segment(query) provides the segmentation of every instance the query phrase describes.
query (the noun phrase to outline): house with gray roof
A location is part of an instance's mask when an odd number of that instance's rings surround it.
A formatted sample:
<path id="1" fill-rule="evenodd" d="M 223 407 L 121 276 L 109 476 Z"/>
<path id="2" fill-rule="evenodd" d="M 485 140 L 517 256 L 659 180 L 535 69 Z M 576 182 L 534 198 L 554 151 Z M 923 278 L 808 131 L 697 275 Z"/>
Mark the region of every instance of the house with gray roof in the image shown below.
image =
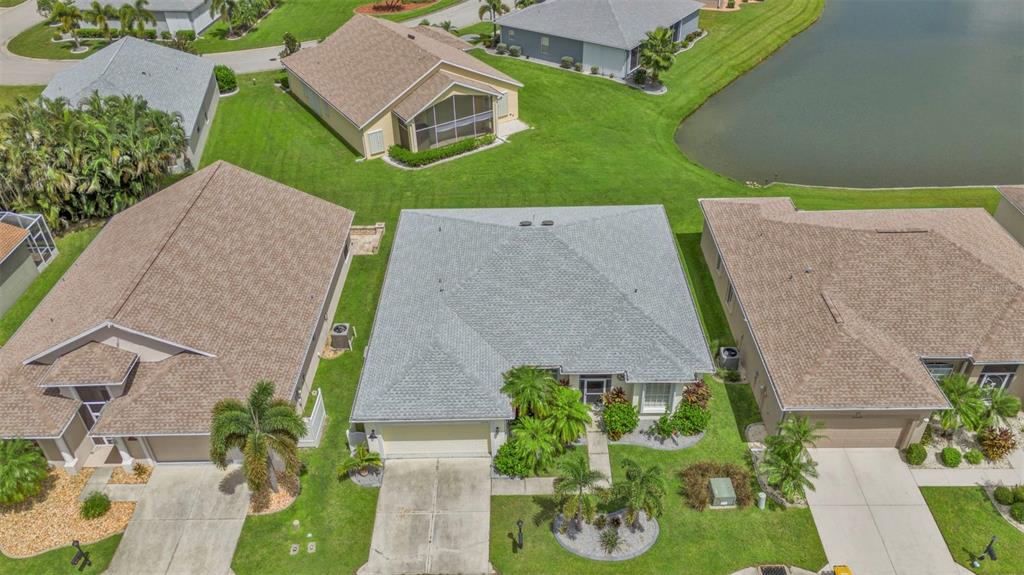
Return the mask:
<path id="1" fill-rule="evenodd" d="M 46 99 L 64 98 L 75 104 L 87 99 L 95 92 L 102 96 L 130 96 L 141 97 L 153 108 L 179 115 L 188 143 L 186 158 L 194 165 L 199 163 L 213 117 L 219 101 L 219 93 L 212 61 L 197 56 L 132 37 L 124 37 L 112 43 L 73 66 L 56 74 L 41 94 Z"/>
<path id="2" fill-rule="evenodd" d="M 159 33 L 167 31 L 172 34 L 182 30 L 193 31 L 198 35 L 211 25 L 219 16 L 211 10 L 211 0 L 149 0 L 145 7 L 147 11 L 151 12 L 156 20 L 155 24 L 147 23 L 147 28 L 154 28 Z M 111 6 L 116 10 L 127 4 L 133 4 L 133 0 L 114 0 L 110 1 L 101 1 L 101 4 Z M 93 0 L 75 0 L 74 4 L 83 12 L 90 9 Z M 111 21 L 111 28 L 120 28 L 120 24 L 116 19 Z M 90 26 L 86 22 L 82 26 Z"/>
<path id="3" fill-rule="evenodd" d="M 583 65 L 585 72 L 596 66 L 602 74 L 626 77 L 639 66 L 640 45 L 646 39 L 646 33 L 660 27 L 671 29 L 675 40 L 680 42 L 689 34 L 698 31 L 699 11 L 704 4 L 691 0 L 547 0 L 499 17 L 497 22 L 501 27 L 501 41 L 509 46 L 518 46 L 525 57 L 558 63 L 566 56 Z"/>
<path id="4" fill-rule="evenodd" d="M 530 365 L 552 370 L 563 384 L 579 389 L 585 402 L 598 405 L 604 392 L 622 386 L 642 414 L 659 416 L 675 406 L 686 386 L 714 368 L 667 217 L 661 205 L 637 206 L 423 210 L 402 211 L 351 416 L 352 431 L 385 457 L 488 457 L 504 442 L 514 415 L 509 398 L 501 392 L 503 373 L 516 366 Z"/>

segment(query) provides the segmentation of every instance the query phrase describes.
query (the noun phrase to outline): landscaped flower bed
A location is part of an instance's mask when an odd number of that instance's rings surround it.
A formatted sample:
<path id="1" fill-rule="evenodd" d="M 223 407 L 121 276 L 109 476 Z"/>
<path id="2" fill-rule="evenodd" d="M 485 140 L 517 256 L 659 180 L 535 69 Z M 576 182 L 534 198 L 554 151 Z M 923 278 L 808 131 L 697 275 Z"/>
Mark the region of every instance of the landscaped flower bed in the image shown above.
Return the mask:
<path id="1" fill-rule="evenodd" d="M 135 485 L 148 483 L 153 471 L 152 467 L 137 462 L 129 473 L 119 466 L 114 468 L 108 484 L 122 484 Z"/>
<path id="2" fill-rule="evenodd" d="M 943 469 L 954 467 L 977 469 L 1006 469 L 1013 467 L 1006 456 L 994 460 L 984 455 L 993 453 L 992 449 L 986 449 L 980 434 L 961 429 L 953 432 L 952 437 L 948 439 L 941 437 L 942 429 L 934 422 L 930 422 L 921 442 L 912 445 L 902 452 L 905 461 L 913 467 L 927 469 Z M 1022 440 L 1020 431 L 1024 416 L 1020 415 L 1007 421 L 1007 427 L 997 427 L 995 433 L 1005 438 L 1013 444 L 1019 445 Z M 954 452 L 961 454 L 959 460 L 955 457 Z"/>
<path id="3" fill-rule="evenodd" d="M 637 557 L 651 548 L 657 540 L 660 530 L 657 519 L 646 517 L 644 513 L 639 514 L 635 525 L 628 524 L 625 517 L 625 510 L 619 510 L 606 515 L 598 516 L 593 523 L 565 521 L 562 515 L 557 516 L 552 527 L 556 539 L 563 548 L 572 553 L 589 559 L 603 561 L 620 561 Z"/>

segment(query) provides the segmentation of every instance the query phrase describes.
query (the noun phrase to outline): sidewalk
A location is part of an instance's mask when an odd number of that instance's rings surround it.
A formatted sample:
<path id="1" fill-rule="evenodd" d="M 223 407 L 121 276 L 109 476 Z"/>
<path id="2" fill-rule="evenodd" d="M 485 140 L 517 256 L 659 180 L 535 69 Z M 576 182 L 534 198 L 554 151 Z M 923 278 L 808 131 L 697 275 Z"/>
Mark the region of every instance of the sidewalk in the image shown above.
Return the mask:
<path id="1" fill-rule="evenodd" d="M 587 448 L 591 470 L 599 471 L 603 473 L 608 477 L 608 481 L 599 482 L 598 485 L 602 487 L 609 487 L 611 482 L 611 471 L 607 437 L 601 430 L 597 421 L 598 416 L 595 412 L 594 419 L 587 427 L 586 437 L 587 441 Z"/>

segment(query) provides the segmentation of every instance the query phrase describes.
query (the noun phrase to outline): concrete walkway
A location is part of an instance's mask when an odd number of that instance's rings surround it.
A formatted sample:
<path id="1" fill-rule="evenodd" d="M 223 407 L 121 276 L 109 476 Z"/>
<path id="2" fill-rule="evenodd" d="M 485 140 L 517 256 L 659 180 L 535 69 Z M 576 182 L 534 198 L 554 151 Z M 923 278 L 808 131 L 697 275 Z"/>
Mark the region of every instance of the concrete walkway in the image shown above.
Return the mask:
<path id="1" fill-rule="evenodd" d="M 156 467 L 140 498 L 124 535 L 107 571 L 107 575 L 183 575 L 188 574 L 229 575 L 231 562 L 248 508 L 249 493 L 240 469 L 235 467 L 223 472 L 210 464 L 202 465 L 165 465 Z"/>
<path id="2" fill-rule="evenodd" d="M 586 438 L 588 455 L 591 469 L 597 471 L 604 473 L 608 480 L 597 483 L 601 487 L 609 487 L 611 478 L 611 470 L 609 453 L 608 448 L 607 436 L 601 431 L 599 423 L 599 415 L 594 412 L 592 422 L 587 427 Z"/>
<path id="3" fill-rule="evenodd" d="M 95 469 L 83 488 L 78 500 L 83 501 L 93 492 L 105 493 L 113 501 L 139 501 L 146 489 L 146 484 L 108 484 L 113 472 L 114 467 L 100 467 Z"/>
<path id="4" fill-rule="evenodd" d="M 479 15 L 479 8 L 484 5 L 478 0 L 464 0 L 464 1 L 439 11 L 422 16 L 412 18 L 403 22 L 406 26 L 413 27 L 418 26 L 423 19 L 427 19 L 433 24 L 439 24 L 446 21 L 450 21 L 455 28 L 463 28 L 481 22 Z"/>
<path id="5" fill-rule="evenodd" d="M 818 449 L 812 450 L 812 456 L 819 465 L 815 491 L 808 492 L 808 502 L 830 565 L 843 564 L 850 566 L 854 573 L 876 575 L 956 575 L 962 572 L 955 563 L 913 477 L 895 449 Z"/>

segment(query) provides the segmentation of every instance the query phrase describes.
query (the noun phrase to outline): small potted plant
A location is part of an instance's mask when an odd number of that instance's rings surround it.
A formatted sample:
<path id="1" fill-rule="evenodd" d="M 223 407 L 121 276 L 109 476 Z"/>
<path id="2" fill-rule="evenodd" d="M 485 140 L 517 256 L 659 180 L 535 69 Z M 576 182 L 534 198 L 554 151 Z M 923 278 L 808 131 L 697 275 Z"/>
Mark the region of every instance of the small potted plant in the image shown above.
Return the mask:
<path id="1" fill-rule="evenodd" d="M 380 454 L 369 450 L 365 442 L 357 446 L 354 453 L 345 459 L 339 467 L 339 475 L 346 475 L 353 471 L 357 472 L 360 476 L 367 476 L 371 468 L 375 469 L 380 467 L 382 463 Z"/>

